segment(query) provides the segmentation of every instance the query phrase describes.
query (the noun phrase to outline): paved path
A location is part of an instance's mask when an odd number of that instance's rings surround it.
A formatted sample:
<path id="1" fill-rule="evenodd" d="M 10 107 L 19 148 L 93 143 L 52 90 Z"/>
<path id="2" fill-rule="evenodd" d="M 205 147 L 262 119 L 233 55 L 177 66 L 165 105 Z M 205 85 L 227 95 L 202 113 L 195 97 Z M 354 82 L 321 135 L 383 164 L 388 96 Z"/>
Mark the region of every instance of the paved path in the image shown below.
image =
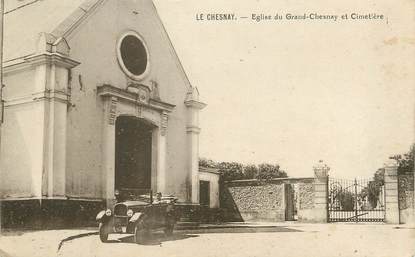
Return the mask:
<path id="1" fill-rule="evenodd" d="M 192 257 L 196 256 L 209 257 L 272 257 L 285 256 L 330 257 L 359 256 L 410 257 L 415 256 L 415 229 L 406 227 L 397 228 L 389 225 L 357 225 L 353 224 L 341 225 L 326 224 L 322 225 L 312 225 L 293 224 L 271 227 L 209 228 L 210 229 L 187 231 L 176 231 L 173 237 L 167 238 L 162 233 L 156 233 L 147 245 L 137 245 L 132 242 L 132 237 L 123 235 L 110 235 L 111 243 L 102 244 L 96 235 L 76 239 L 65 242 L 57 255 L 61 257 L 75 256 L 80 257 L 132 256 L 155 257 Z"/>
<path id="2" fill-rule="evenodd" d="M 72 229 L 70 230 L 57 230 L 35 231 L 3 231 L 3 233 L 0 237 L 0 257 L 53 257 L 57 256 L 58 248 L 62 241 L 63 240 L 76 236 L 76 237 L 83 234 L 87 234 L 92 232 L 91 230 L 79 229 Z"/>

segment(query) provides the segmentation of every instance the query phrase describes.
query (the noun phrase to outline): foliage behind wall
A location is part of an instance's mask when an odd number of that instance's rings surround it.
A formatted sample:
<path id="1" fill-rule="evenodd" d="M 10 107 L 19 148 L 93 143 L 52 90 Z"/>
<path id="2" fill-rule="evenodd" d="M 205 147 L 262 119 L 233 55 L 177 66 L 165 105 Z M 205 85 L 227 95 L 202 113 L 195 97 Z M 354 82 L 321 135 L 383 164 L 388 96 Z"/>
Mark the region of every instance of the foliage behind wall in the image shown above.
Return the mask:
<path id="1" fill-rule="evenodd" d="M 275 178 L 283 178 L 287 177 L 287 173 L 285 171 L 281 170 L 279 165 L 275 164 L 263 163 L 258 165 L 250 164 L 246 165 L 236 162 L 216 162 L 209 159 L 201 158 L 199 161 L 199 166 L 209 168 L 214 168 L 219 170 L 221 177 L 223 181 L 227 181 L 247 179 L 254 179 L 267 180 Z"/>

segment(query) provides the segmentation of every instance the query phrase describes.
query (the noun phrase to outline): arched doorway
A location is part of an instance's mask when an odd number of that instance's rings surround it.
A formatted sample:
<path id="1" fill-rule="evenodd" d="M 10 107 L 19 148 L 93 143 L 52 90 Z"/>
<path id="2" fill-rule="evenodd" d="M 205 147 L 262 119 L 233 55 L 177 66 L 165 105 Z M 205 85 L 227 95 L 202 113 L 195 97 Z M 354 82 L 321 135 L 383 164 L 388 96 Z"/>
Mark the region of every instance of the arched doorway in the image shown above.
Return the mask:
<path id="1" fill-rule="evenodd" d="M 115 190 L 131 191 L 151 188 L 152 152 L 152 134 L 154 126 L 145 120 L 129 116 L 121 116 L 117 118 L 115 126 Z"/>

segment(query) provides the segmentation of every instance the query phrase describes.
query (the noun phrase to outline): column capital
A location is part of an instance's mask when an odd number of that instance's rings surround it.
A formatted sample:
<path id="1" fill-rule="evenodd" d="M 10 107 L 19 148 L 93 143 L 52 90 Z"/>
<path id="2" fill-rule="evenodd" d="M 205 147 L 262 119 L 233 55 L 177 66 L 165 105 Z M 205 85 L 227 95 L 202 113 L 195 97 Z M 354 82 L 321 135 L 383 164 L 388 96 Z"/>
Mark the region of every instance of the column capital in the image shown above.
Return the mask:
<path id="1" fill-rule="evenodd" d="M 193 87 L 189 89 L 186 95 L 185 103 L 186 107 L 198 109 L 200 110 L 206 107 L 206 104 L 200 101 L 199 98 L 199 92 L 197 88 L 195 87 Z"/>
<path id="2" fill-rule="evenodd" d="M 186 107 L 198 109 L 200 110 L 206 107 L 207 106 L 206 104 L 199 101 L 193 100 L 189 100 L 185 101 L 185 103 Z"/>

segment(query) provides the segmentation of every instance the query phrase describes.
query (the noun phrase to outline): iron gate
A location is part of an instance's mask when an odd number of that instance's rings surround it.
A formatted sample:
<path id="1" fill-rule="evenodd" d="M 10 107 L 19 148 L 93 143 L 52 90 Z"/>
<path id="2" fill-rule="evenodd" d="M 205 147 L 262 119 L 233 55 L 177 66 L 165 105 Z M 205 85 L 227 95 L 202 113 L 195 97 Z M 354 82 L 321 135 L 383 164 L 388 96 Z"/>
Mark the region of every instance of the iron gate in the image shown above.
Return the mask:
<path id="1" fill-rule="evenodd" d="M 329 183 L 328 188 L 329 189 L 328 196 L 328 217 L 329 222 L 383 222 L 385 215 L 385 199 L 384 186 L 382 181 L 376 181 L 368 179 L 358 179 L 350 180 L 329 178 L 328 183 Z"/>

